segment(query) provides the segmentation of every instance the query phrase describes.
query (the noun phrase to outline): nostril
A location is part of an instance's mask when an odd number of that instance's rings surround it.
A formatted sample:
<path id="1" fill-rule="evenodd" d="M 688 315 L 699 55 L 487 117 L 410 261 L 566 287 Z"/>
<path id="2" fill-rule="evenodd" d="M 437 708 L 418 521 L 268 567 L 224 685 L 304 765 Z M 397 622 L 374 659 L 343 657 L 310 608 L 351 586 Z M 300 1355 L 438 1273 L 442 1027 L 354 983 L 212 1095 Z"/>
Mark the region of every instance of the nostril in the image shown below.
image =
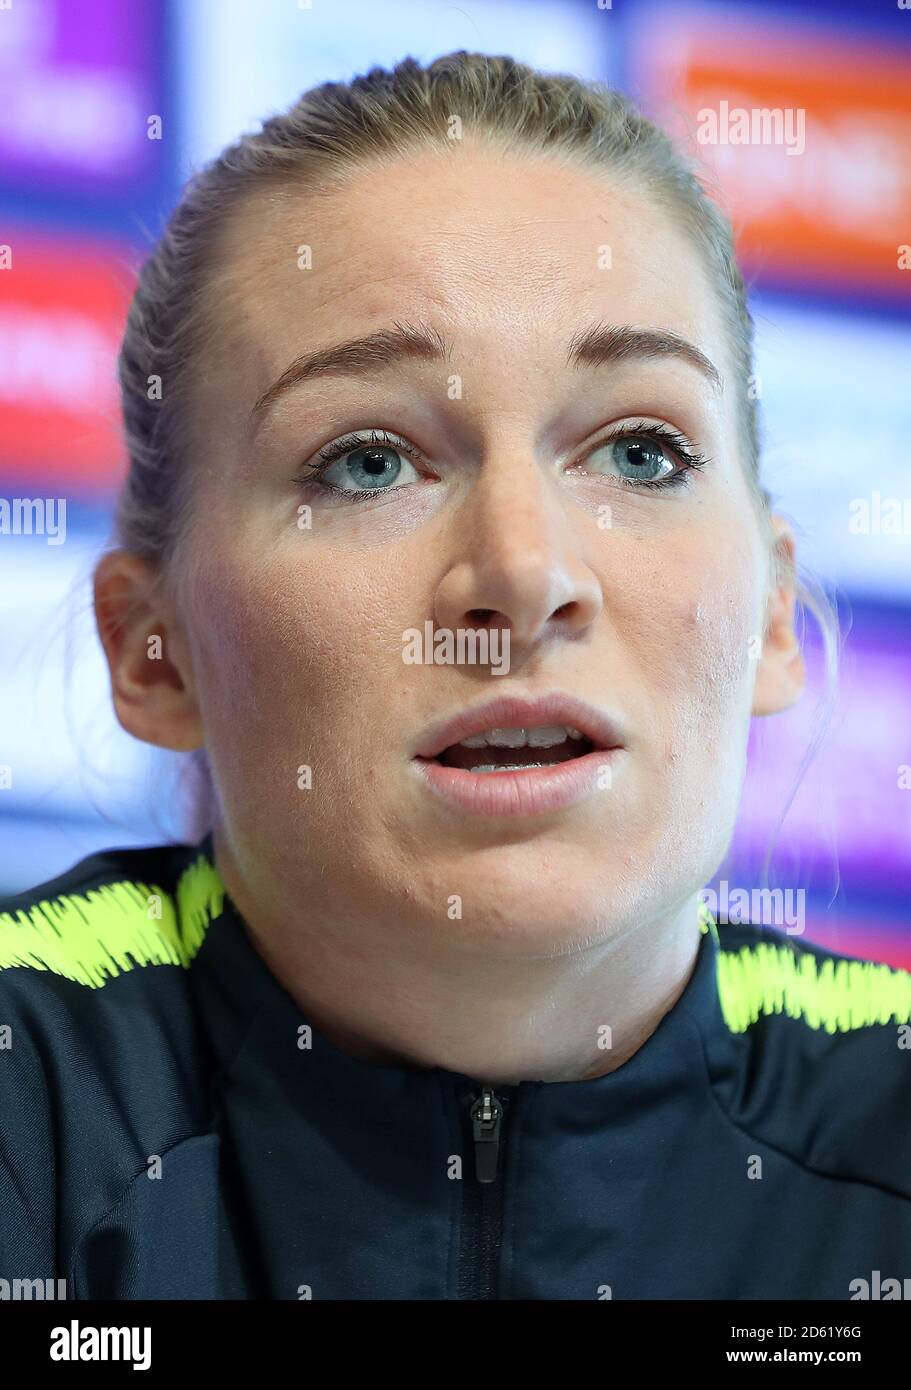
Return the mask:
<path id="1" fill-rule="evenodd" d="M 494 616 L 495 610 L 481 609 L 470 610 L 468 615 L 473 623 L 482 624 L 486 624 Z"/>

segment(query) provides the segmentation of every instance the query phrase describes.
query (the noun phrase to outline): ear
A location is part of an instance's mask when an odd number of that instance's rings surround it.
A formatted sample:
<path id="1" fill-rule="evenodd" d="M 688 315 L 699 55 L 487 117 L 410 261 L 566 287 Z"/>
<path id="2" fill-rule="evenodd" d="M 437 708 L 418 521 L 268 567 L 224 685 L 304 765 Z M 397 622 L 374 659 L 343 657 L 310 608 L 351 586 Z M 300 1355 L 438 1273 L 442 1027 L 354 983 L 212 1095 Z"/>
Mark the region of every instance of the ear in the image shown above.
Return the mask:
<path id="1" fill-rule="evenodd" d="M 106 553 L 96 565 L 94 576 L 94 607 L 98 632 L 110 670 L 113 703 L 118 720 L 126 731 L 149 744 L 180 751 L 202 747 L 202 724 L 196 700 L 188 642 L 158 570 L 125 549 Z"/>
<path id="2" fill-rule="evenodd" d="M 796 570 L 794 537 L 788 523 L 774 514 L 771 519 L 775 539 L 772 563 L 773 581 L 766 612 L 762 653 L 759 659 L 753 695 L 752 714 L 758 716 L 778 713 L 792 706 L 801 697 L 806 685 L 806 670 L 794 628 L 796 594 L 795 577 Z"/>

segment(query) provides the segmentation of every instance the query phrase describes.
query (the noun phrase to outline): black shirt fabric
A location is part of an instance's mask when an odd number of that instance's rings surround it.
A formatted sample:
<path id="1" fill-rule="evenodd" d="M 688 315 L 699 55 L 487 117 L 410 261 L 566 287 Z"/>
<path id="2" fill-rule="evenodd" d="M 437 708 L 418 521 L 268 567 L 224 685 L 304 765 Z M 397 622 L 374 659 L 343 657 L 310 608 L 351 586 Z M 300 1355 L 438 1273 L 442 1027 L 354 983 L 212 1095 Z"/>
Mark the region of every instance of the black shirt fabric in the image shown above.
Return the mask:
<path id="1" fill-rule="evenodd" d="M 772 929 L 705 921 L 694 971 L 680 997 L 645 1044 L 621 1067 L 591 1080 L 501 1086 L 443 1069 L 378 1065 L 354 1059 L 319 1034 L 265 966 L 216 872 L 210 836 L 201 843 L 95 854 L 48 884 L 0 903 L 0 1280 L 65 1279 L 69 1299 L 842 1299 L 902 1296 L 894 1282 L 911 1274 L 911 974 L 839 955 Z"/>

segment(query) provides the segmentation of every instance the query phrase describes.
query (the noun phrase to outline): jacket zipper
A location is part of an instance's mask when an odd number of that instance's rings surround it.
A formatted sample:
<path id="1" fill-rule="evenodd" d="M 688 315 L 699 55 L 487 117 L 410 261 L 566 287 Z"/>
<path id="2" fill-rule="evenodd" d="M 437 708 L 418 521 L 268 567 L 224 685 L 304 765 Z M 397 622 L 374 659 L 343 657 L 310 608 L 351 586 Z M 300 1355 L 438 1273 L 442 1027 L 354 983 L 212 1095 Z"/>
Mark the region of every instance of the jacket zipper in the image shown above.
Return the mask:
<path id="1" fill-rule="evenodd" d="M 469 1105 L 468 1124 L 474 1160 L 471 1170 L 464 1178 L 463 1197 L 463 1223 L 458 1282 L 460 1299 L 494 1299 L 498 1298 L 497 1279 L 502 1234 L 504 1184 L 502 1173 L 505 1111 L 510 1104 L 514 1086 L 503 1086 L 496 1092 L 487 1084 L 463 1097 L 463 1104 Z"/>

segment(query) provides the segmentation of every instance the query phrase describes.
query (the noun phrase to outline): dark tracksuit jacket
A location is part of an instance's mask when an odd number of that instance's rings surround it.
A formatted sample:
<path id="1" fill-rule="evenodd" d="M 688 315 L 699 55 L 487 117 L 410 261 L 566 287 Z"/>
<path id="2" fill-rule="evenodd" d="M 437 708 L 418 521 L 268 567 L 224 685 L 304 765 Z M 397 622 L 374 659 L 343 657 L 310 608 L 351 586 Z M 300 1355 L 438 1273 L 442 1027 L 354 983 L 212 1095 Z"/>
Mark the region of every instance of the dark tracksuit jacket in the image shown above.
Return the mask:
<path id="1" fill-rule="evenodd" d="M 212 862 L 210 837 L 200 844 L 95 854 L 42 887 L 0 903 L 0 1280 L 65 1279 L 69 1299 L 802 1299 L 888 1297 L 911 1267 L 911 974 L 838 955 L 771 929 L 704 922 L 696 967 L 682 995 L 638 1053 L 612 1073 L 588 1081 L 488 1086 L 484 1077 L 355 1061 L 314 1031 L 253 948 Z"/>

